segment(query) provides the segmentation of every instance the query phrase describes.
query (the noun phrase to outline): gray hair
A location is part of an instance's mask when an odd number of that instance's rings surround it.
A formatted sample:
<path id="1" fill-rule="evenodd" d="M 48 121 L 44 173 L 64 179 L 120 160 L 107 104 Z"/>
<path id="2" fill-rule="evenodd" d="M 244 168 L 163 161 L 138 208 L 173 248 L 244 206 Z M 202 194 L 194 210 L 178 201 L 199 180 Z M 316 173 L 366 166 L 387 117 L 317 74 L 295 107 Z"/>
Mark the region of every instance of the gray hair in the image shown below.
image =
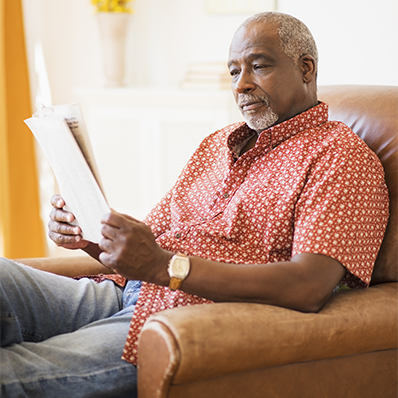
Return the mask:
<path id="1" fill-rule="evenodd" d="M 316 66 L 316 71 L 318 68 L 318 53 L 315 41 L 308 27 L 302 22 L 296 18 L 290 15 L 276 12 L 264 12 L 251 16 L 242 23 L 241 28 L 257 22 L 274 24 L 278 26 L 277 33 L 280 39 L 280 44 L 283 51 L 293 62 L 296 66 L 301 56 L 308 54 L 312 56 L 315 60 Z"/>

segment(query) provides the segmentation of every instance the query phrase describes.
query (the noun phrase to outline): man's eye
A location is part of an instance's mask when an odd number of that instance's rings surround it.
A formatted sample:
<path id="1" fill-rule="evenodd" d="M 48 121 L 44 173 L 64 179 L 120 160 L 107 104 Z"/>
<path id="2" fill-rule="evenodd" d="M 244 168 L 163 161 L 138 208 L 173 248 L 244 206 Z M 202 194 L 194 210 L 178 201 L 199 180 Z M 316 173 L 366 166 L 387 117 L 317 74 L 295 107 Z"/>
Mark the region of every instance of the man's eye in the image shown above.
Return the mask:
<path id="1" fill-rule="evenodd" d="M 230 70 L 230 75 L 233 76 L 237 75 L 239 72 L 238 70 L 234 69 L 235 70 Z"/>
<path id="2" fill-rule="evenodd" d="M 256 64 L 254 65 L 253 66 L 253 67 L 255 70 L 260 69 L 262 69 L 266 67 L 266 65 L 260 64 Z"/>

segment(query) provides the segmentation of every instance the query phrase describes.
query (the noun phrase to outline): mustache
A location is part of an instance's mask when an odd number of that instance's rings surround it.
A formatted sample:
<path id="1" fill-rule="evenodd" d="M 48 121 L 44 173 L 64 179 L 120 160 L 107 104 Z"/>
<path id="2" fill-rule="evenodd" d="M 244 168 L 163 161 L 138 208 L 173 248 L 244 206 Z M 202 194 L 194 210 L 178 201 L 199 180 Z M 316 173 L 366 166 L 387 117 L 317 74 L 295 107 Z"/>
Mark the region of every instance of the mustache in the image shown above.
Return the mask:
<path id="1" fill-rule="evenodd" d="M 243 106 L 253 102 L 257 102 L 259 101 L 264 102 L 265 105 L 269 107 L 269 101 L 267 97 L 263 96 L 256 95 L 250 94 L 239 94 L 238 99 L 238 106 L 242 107 Z"/>

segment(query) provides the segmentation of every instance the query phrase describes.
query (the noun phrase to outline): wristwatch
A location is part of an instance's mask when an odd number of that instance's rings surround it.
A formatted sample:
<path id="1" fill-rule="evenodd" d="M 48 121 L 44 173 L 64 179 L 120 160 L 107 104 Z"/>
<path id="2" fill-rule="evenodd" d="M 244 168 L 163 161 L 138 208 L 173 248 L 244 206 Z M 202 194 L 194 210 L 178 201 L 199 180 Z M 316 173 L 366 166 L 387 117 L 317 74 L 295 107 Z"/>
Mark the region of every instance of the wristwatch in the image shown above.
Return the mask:
<path id="1" fill-rule="evenodd" d="M 180 288 L 184 279 L 186 278 L 190 270 L 190 262 L 189 257 L 181 253 L 176 253 L 171 259 L 168 265 L 168 271 L 170 278 L 169 286 L 170 290 L 176 290 Z"/>

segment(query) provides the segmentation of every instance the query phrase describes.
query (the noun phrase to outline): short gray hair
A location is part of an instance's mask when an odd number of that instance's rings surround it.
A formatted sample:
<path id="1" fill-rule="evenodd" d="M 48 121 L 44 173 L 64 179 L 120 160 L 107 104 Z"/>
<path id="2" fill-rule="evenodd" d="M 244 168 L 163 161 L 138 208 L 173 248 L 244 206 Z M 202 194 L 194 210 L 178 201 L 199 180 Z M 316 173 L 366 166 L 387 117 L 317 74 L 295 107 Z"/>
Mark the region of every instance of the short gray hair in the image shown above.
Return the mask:
<path id="1" fill-rule="evenodd" d="M 310 31 L 306 25 L 295 17 L 287 14 L 276 12 L 264 12 L 251 16 L 242 23 L 241 27 L 247 26 L 253 23 L 259 22 L 264 23 L 269 23 L 277 25 L 277 33 L 280 39 L 281 48 L 284 52 L 293 62 L 296 66 L 301 56 L 309 54 L 315 59 L 316 67 L 316 71 L 318 68 L 318 53 L 315 41 Z"/>

